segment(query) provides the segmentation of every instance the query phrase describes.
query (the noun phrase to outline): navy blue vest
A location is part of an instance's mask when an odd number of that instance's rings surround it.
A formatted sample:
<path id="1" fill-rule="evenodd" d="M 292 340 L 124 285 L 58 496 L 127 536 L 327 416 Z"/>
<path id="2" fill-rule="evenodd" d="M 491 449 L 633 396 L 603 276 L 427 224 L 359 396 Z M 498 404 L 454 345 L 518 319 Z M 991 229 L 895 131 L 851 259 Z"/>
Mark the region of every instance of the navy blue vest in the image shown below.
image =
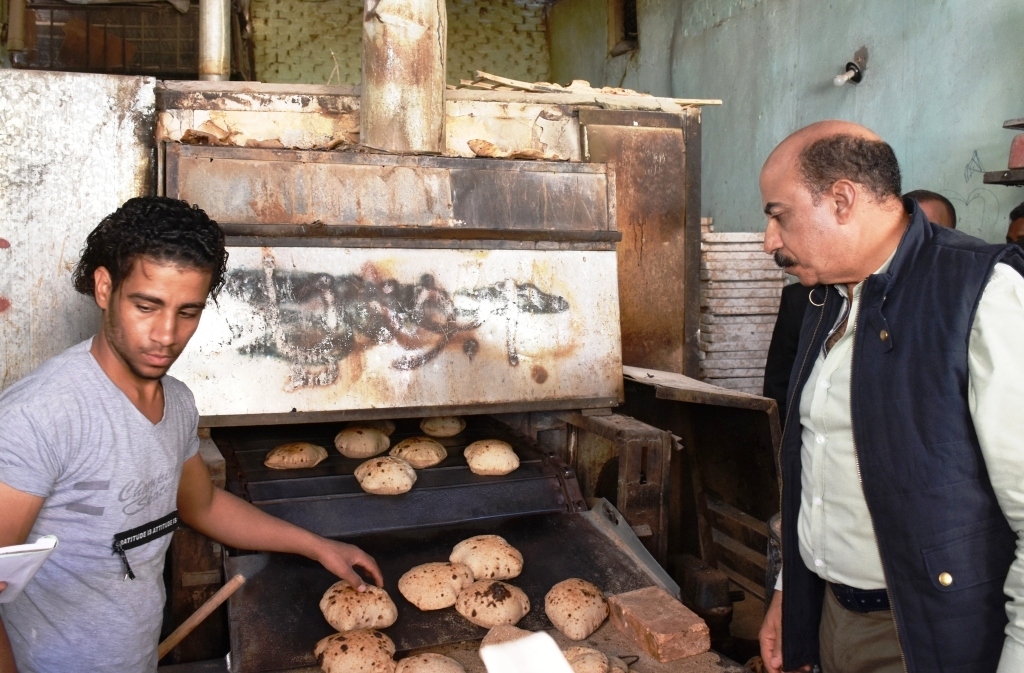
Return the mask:
<path id="1" fill-rule="evenodd" d="M 1014 556 L 1016 539 L 995 499 L 969 411 L 967 351 L 975 310 L 995 263 L 1007 263 L 1024 275 L 1024 254 L 1016 246 L 990 245 L 962 233 L 930 224 L 913 200 L 904 203 L 912 219 L 887 273 L 870 276 L 865 283 L 853 346 L 851 416 L 863 490 L 873 522 L 908 673 L 987 673 L 996 671 L 1007 622 L 1003 585 Z M 819 661 L 818 631 L 825 583 L 803 565 L 798 546 L 797 522 L 801 498 L 801 438 L 798 400 L 828 332 L 838 317 L 843 300 L 833 285 L 813 289 L 813 304 L 806 312 L 788 396 L 789 402 L 781 453 L 784 576 L 783 623 L 784 671 Z M 954 582 L 945 587 L 937 579 L 941 573 L 950 573 Z"/>

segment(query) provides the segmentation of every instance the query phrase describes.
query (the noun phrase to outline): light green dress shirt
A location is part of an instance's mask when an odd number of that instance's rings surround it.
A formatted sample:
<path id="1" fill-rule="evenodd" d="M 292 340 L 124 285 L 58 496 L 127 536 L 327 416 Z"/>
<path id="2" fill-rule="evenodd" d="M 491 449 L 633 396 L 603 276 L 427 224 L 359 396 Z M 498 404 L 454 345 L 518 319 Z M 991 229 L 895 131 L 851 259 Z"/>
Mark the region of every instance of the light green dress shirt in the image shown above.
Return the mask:
<path id="1" fill-rule="evenodd" d="M 854 288 L 847 330 L 826 356 L 819 353 L 802 393 L 799 406 L 802 438 L 802 496 L 798 525 L 800 555 L 806 566 L 825 580 L 862 589 L 880 589 L 886 586 L 873 526 L 863 492 L 853 438 L 850 406 L 852 350 L 863 282 Z M 1006 264 L 997 264 L 979 302 L 970 336 L 968 352 L 969 382 L 969 407 L 992 485 L 1002 510 L 1019 539 L 1016 558 L 1010 568 L 1004 589 L 1010 600 L 1006 607 L 1009 619 L 998 673 L 1024 673 L 1024 278 Z M 876 273 L 886 272 L 891 258 Z M 846 286 L 836 287 L 846 299 Z M 775 588 L 781 590 L 781 575 Z"/>

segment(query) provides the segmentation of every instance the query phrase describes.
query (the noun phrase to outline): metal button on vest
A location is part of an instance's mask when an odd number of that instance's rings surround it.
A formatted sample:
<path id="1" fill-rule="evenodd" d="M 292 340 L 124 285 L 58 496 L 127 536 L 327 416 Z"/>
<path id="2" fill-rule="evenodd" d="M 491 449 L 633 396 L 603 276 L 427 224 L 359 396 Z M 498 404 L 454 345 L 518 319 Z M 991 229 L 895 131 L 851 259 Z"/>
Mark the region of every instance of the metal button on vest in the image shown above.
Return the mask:
<path id="1" fill-rule="evenodd" d="M 884 330 L 881 330 L 879 335 L 882 342 L 886 342 L 889 338 L 889 334 L 887 330 L 883 329 Z"/>
<path id="2" fill-rule="evenodd" d="M 938 580 L 941 585 L 946 587 L 950 586 L 953 582 L 953 578 L 951 574 L 947 572 L 944 572 L 938 575 Z"/>

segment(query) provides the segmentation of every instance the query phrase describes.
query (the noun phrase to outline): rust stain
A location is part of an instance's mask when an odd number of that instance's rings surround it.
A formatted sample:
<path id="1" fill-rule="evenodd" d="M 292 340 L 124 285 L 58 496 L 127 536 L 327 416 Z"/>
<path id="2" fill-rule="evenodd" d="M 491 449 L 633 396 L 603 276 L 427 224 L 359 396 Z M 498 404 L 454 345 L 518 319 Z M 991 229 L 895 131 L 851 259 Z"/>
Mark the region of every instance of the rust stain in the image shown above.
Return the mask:
<path id="1" fill-rule="evenodd" d="M 543 366 L 539 365 L 534 365 L 531 369 L 531 378 L 539 384 L 542 384 L 546 382 L 548 378 L 548 372 Z"/>
<path id="2" fill-rule="evenodd" d="M 265 184 L 253 183 L 251 191 L 254 196 L 249 202 L 249 207 L 260 222 L 270 224 L 277 224 L 290 223 L 291 217 L 288 211 L 280 201 L 276 193 L 265 188 Z"/>

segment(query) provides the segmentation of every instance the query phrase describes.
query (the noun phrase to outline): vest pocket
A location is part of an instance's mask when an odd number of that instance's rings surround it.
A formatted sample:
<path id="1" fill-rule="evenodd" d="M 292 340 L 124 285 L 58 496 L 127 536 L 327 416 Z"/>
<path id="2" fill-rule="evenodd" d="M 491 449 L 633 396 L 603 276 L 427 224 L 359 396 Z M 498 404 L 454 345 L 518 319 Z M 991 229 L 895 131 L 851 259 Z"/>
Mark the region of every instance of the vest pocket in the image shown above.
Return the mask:
<path id="1" fill-rule="evenodd" d="M 991 523 L 979 531 L 975 531 L 949 542 L 922 550 L 926 570 L 934 588 L 943 592 L 951 592 L 998 580 L 1004 582 L 1014 557 L 1015 536 L 1007 536 L 1005 521 Z"/>

